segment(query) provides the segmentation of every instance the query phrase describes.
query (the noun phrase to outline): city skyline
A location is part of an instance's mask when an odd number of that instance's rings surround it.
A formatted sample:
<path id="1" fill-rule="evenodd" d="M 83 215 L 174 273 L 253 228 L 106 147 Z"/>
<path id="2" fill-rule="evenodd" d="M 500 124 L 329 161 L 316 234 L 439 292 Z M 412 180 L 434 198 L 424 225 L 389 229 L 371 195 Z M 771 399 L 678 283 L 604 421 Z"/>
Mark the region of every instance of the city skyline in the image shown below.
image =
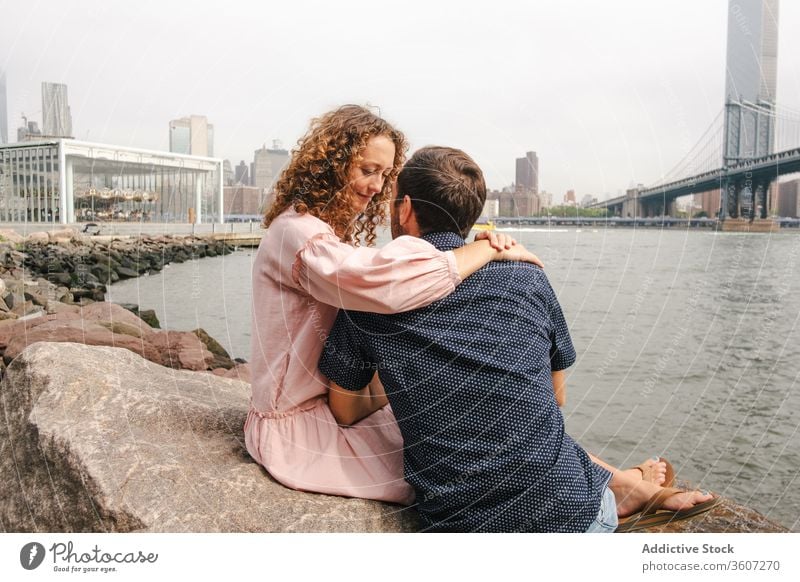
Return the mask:
<path id="1" fill-rule="evenodd" d="M 7 110 L 7 102 L 6 79 L 5 71 L 0 67 L 0 144 L 9 143 L 7 119 L 8 121 Z"/>
<path id="2" fill-rule="evenodd" d="M 408 135 L 412 149 L 433 143 L 462 147 L 483 167 L 490 188 L 501 188 L 515 181 L 514 161 L 523 152 L 536 150 L 542 165 L 539 188 L 560 196 L 569 189 L 598 196 L 615 195 L 634 183 L 652 183 L 679 161 L 724 106 L 728 1 L 699 4 L 676 2 L 666 11 L 629 2 L 604 3 L 603 7 L 544 2 L 534 7 L 493 7 L 478 14 L 471 9 L 454 14 L 447 6 L 426 9 L 427 22 L 418 24 L 413 15 L 422 7 L 413 3 L 384 22 L 380 33 L 367 25 L 367 16 L 323 5 L 282 6 L 252 23 L 236 19 L 237 3 L 226 4 L 226 11 L 192 5 L 187 23 L 172 17 L 190 5 L 125 4 L 112 7 L 90 1 L 82 14 L 54 2 L 44 2 L 44 10 L 10 5 L 0 26 L 0 68 L 7 71 L 9 129 L 20 126 L 22 112 L 34 120 L 41 117 L 33 90 L 43 81 L 54 80 L 70 86 L 74 132 L 79 139 L 169 151 L 164 123 L 193 111 L 214 119 L 216 157 L 249 161 L 258 145 L 279 138 L 291 148 L 313 117 L 344 102 L 370 103 Z M 781 3 L 776 94 L 781 104 L 800 110 L 800 40 L 790 33 L 800 22 L 800 5 Z M 214 21 L 220 40 L 187 35 L 197 24 Z M 323 47 L 354 56 L 352 64 L 333 66 L 325 60 Z M 146 45 L 123 42 L 145 23 L 155 28 Z M 93 42 L 70 42 L 69 29 L 82 39 L 91 29 Z M 263 38 L 269 38 L 270 59 L 259 58 Z M 399 55 L 390 39 L 402 34 L 404 51 Z M 99 43 L 110 48 L 97 60 L 92 48 Z"/>

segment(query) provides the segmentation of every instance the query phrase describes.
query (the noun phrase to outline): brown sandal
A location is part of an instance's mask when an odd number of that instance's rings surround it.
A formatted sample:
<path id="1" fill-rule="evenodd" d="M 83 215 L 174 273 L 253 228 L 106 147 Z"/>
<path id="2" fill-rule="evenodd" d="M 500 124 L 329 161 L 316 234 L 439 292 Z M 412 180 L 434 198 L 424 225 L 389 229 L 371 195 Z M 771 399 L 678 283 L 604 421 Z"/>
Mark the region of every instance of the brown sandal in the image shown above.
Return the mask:
<path id="1" fill-rule="evenodd" d="M 662 509 L 664 502 L 671 496 L 685 491 L 674 488 L 664 488 L 649 499 L 641 511 L 629 517 L 620 519 L 616 532 L 621 533 L 636 531 L 677 521 L 686 519 L 708 511 L 720 503 L 722 498 L 714 495 L 713 499 L 700 503 L 688 509 L 674 511 Z"/>
<path id="2" fill-rule="evenodd" d="M 658 457 L 658 462 L 663 462 L 666 466 L 665 482 L 659 486 L 667 488 L 673 487 L 675 480 L 675 474 L 674 469 L 670 462 L 662 457 Z M 646 465 L 647 461 L 646 461 L 630 469 L 638 469 L 642 474 L 643 481 L 645 476 L 645 471 L 651 469 Z"/>

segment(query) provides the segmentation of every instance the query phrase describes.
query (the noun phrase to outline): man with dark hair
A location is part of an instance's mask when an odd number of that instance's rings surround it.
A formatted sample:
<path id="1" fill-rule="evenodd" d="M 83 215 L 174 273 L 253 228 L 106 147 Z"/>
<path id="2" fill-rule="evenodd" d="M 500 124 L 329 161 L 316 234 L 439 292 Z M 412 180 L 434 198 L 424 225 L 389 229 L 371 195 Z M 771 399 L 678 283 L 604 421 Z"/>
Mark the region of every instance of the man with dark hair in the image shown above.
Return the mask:
<path id="1" fill-rule="evenodd" d="M 399 191 L 414 193 L 410 200 L 420 233 L 453 232 L 465 238 L 481 214 L 486 200 L 486 187 L 481 170 L 469 156 L 455 148 L 432 146 L 418 150 L 405 166 L 398 177 L 397 184 Z M 393 239 L 403 234 L 397 211 L 392 213 L 392 233 Z M 394 204 L 403 203 L 402 197 L 395 197 Z"/>
<path id="2" fill-rule="evenodd" d="M 423 309 L 392 315 L 340 311 L 320 361 L 320 370 L 330 379 L 329 404 L 339 424 L 352 424 L 386 404 L 388 396 L 403 436 L 405 479 L 415 488 L 417 507 L 426 531 L 532 531 L 559 532 L 614 531 L 619 517 L 634 516 L 623 526 L 630 529 L 687 517 L 709 509 L 719 498 L 665 488 L 624 471 L 620 471 L 587 454 L 567 434 L 555 392 L 563 392 L 563 371 L 575 361 L 575 353 L 562 312 L 544 271 L 531 265 L 513 262 L 490 263 L 460 285 L 451 295 Z M 481 170 L 467 154 L 452 148 L 430 147 L 417 151 L 400 173 L 391 211 L 393 237 L 408 235 L 421 237 L 443 251 L 460 247 L 483 207 L 487 193 Z"/>

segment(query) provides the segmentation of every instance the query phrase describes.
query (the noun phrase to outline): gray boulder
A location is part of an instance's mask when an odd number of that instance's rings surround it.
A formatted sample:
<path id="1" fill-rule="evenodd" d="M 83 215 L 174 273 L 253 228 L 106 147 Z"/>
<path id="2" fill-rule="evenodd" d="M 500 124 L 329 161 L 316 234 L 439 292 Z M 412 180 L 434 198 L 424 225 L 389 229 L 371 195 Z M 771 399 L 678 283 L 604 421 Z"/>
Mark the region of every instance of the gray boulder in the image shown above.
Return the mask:
<path id="1" fill-rule="evenodd" d="M 42 242 L 47 243 L 50 239 L 46 232 L 34 232 L 29 234 L 25 238 L 25 242 L 31 243 L 32 242 Z"/>
<path id="2" fill-rule="evenodd" d="M 246 383 L 209 374 L 173 370 L 156 365 L 125 349 L 62 343 L 37 343 L 30 346 L 7 367 L 0 391 L 3 421 L 0 425 L 0 529 L 11 532 L 225 532 L 410 531 L 416 528 L 416 515 L 410 510 L 377 502 L 298 492 L 282 487 L 245 453 L 242 430 L 248 406 L 249 387 Z"/>
<path id="3" fill-rule="evenodd" d="M 42 342 L 30 345 L 7 367 L 0 389 L 0 500 L 0 529 L 9 532 L 325 532 L 413 531 L 418 527 L 414 510 L 371 501 L 297 492 L 281 486 L 247 456 L 241 432 L 248 408 L 249 387 L 246 383 L 212 374 L 172 370 L 153 363 L 126 349 Z M 649 530 L 667 532 L 780 532 L 786 529 L 727 497 L 719 507 L 697 518 Z"/>
<path id="4" fill-rule="evenodd" d="M 13 243 L 20 243 L 24 241 L 25 237 L 19 234 L 15 231 L 11 229 L 0 229 L 0 241 L 4 240 L 9 241 Z"/>
<path id="5" fill-rule="evenodd" d="M 77 237 L 77 233 L 73 229 L 69 228 L 62 228 L 64 229 L 50 231 L 47 233 L 49 237 L 50 241 L 69 241 Z"/>
<path id="6" fill-rule="evenodd" d="M 116 270 L 118 275 L 122 278 L 134 278 L 139 276 L 139 272 L 133 269 L 124 267 L 121 267 Z"/>

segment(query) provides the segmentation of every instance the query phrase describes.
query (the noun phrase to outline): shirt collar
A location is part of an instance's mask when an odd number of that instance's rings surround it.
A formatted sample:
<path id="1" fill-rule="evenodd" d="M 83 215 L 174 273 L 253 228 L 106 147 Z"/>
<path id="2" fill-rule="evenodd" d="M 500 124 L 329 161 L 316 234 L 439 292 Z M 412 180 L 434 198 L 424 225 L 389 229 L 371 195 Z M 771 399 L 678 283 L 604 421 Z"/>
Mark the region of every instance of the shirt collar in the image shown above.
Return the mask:
<path id="1" fill-rule="evenodd" d="M 446 251 L 461 247 L 465 245 L 465 240 L 458 234 L 451 232 L 431 232 L 421 236 L 422 239 L 430 243 L 441 251 Z"/>

